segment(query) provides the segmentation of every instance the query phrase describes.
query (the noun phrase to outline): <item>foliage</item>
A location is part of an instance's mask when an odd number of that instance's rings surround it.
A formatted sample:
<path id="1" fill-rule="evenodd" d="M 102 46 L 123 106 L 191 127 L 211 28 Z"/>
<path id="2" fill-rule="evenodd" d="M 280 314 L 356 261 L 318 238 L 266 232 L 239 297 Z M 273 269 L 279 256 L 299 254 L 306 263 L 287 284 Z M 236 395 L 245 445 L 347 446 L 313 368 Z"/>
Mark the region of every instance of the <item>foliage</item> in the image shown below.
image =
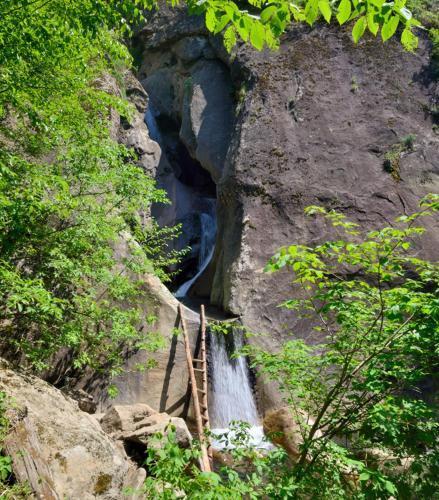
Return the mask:
<path id="1" fill-rule="evenodd" d="M 408 8 L 412 10 L 413 14 L 421 21 L 423 25 L 429 29 L 430 37 L 433 45 L 431 61 L 433 76 L 436 80 L 439 80 L 439 3 L 435 0 L 408 0 Z"/>
<path id="2" fill-rule="evenodd" d="M 385 170 L 392 175 L 393 178 L 397 181 L 401 181 L 400 172 L 400 163 L 401 155 L 405 152 L 410 152 L 414 150 L 416 136 L 412 134 L 408 134 L 408 135 L 404 137 L 397 143 L 393 144 L 391 148 L 385 153 L 383 165 Z"/>
<path id="3" fill-rule="evenodd" d="M 334 17 L 341 26 L 347 23 L 353 24 L 352 31 L 353 40 L 357 43 L 364 35 L 367 30 L 375 37 L 380 32 L 382 40 L 386 41 L 397 33 L 398 27 L 402 27 L 400 38 L 403 45 L 407 50 L 415 50 L 418 44 L 418 39 L 412 30 L 422 25 L 407 8 L 407 0 L 396 0 L 388 3 L 383 0 L 338 0 L 334 2 L 327 0 L 300 0 L 294 3 L 281 0 L 265 2 L 258 0 L 249 0 L 249 10 L 240 9 L 236 2 L 220 0 L 208 0 L 201 3 L 189 4 L 191 11 L 197 13 L 206 11 L 206 26 L 213 33 L 223 33 L 225 46 L 229 51 L 236 43 L 238 38 L 250 43 L 260 51 L 265 47 L 274 48 L 278 47 L 280 36 L 292 22 L 305 22 L 312 26 L 321 19 L 329 23 Z"/>
<path id="4" fill-rule="evenodd" d="M 114 4 L 104 1 L 85 0 L 44 2 L 7 0 L 0 7 L 0 218 L 0 326 L 2 348 L 15 356 L 24 354 L 28 362 L 38 369 L 46 368 L 52 356 L 61 348 L 69 348 L 74 369 L 84 366 L 104 367 L 111 375 L 119 371 L 126 349 L 158 349 L 157 337 L 138 330 L 144 314 L 141 307 L 144 297 L 138 276 L 153 271 L 164 280 L 166 266 L 179 258 L 175 253 L 167 256 L 164 242 L 176 233 L 173 229 L 160 229 L 153 222 L 145 225 L 138 214 L 148 212 L 152 202 L 166 202 L 165 196 L 136 164 L 136 154 L 113 140 L 111 116 L 118 113 L 130 121 L 132 107 L 113 90 L 115 80 L 122 86 L 124 73 L 132 60 L 120 39 L 126 33 L 127 18 L 140 19 L 139 2 L 125 0 Z"/>
<path id="5" fill-rule="evenodd" d="M 287 342 L 278 353 L 269 353 L 248 345 L 243 351 L 251 356 L 258 371 L 277 383 L 291 410 L 292 417 L 301 430 L 303 444 L 296 468 L 296 476 L 300 484 L 331 462 L 338 464 L 340 482 L 349 470 L 357 470 L 362 494 L 376 498 L 387 498 L 398 493 L 398 498 L 432 497 L 437 487 L 439 427 L 437 420 L 437 408 L 428 405 L 422 396 L 422 387 L 427 379 L 437 377 L 439 346 L 439 267 L 420 258 L 414 250 L 414 239 L 426 232 L 419 219 L 439 211 L 439 196 L 431 195 L 422 200 L 420 212 L 398 218 L 396 226 L 361 234 L 358 225 L 349 221 L 339 213 L 319 207 L 308 207 L 307 214 L 322 216 L 341 233 L 339 239 L 311 247 L 296 244 L 283 249 L 271 259 L 266 270 L 275 272 L 284 267 L 290 267 L 295 275 L 296 297 L 286 301 L 283 306 L 308 320 L 313 326 L 318 339 L 311 343 L 296 339 Z M 376 461 L 385 463 L 377 468 Z"/>
<path id="6" fill-rule="evenodd" d="M 6 500 L 16 500 L 30 498 L 31 492 L 27 484 L 12 483 L 12 461 L 11 457 L 4 454 L 3 443 L 10 427 L 9 420 L 6 415 L 6 411 L 10 405 L 10 400 L 4 392 L 0 391 L 0 497 Z"/>
<path id="7" fill-rule="evenodd" d="M 407 6 L 413 13 L 422 23 L 425 26 L 429 28 L 439 28 L 439 7 L 436 0 L 408 0 Z"/>
<path id="8" fill-rule="evenodd" d="M 358 226 L 337 212 L 319 207 L 308 207 L 307 214 L 321 216 L 341 233 L 338 239 L 310 247 L 296 244 L 283 249 L 271 259 L 266 269 L 274 273 L 286 266 L 294 271 L 296 296 L 282 305 L 306 318 L 313 325 L 320 342 L 309 343 L 296 339 L 285 343 L 279 352 L 272 353 L 251 345 L 244 346 L 242 353 L 250 356 L 258 373 L 277 383 L 291 412 L 291 421 L 297 425 L 302 442 L 299 457 L 292 458 L 281 448 L 262 453 L 249 446 L 248 424 L 235 422 L 222 438 L 233 465 L 221 467 L 215 473 L 203 473 L 197 468 L 200 452 L 197 442 L 185 450 L 178 448 L 172 428 L 165 437 L 158 435 L 159 446 L 148 449 L 146 491 L 153 498 L 171 499 L 183 497 L 191 499 L 284 498 L 387 499 L 436 498 L 439 460 L 437 408 L 422 397 L 422 387 L 426 380 L 437 376 L 439 345 L 439 266 L 420 259 L 415 250 L 415 240 L 426 231 L 420 224 L 421 218 L 432 215 L 439 210 L 439 195 L 430 195 L 421 202 L 421 210 L 413 215 L 399 217 L 395 226 L 362 234 Z M 226 326 L 219 324 L 217 333 L 228 333 Z"/>
<path id="9" fill-rule="evenodd" d="M 286 453 L 282 450 L 275 450 L 263 456 L 257 451 L 248 446 L 248 424 L 240 423 L 235 423 L 231 429 L 230 435 L 225 435 L 224 439 L 229 441 L 231 445 L 227 452 L 232 457 L 234 465 L 233 469 L 227 466 L 221 467 L 218 472 L 201 472 L 197 465 L 201 455 L 198 441 L 194 441 L 189 449 L 181 449 L 176 442 L 175 430 L 171 427 L 167 428 L 166 436 L 157 435 L 156 438 L 160 444 L 149 448 L 146 463 L 148 474 L 143 491 L 148 497 L 166 500 L 181 498 L 208 500 L 234 500 L 240 498 L 246 498 L 253 499 L 266 497 L 276 499 L 288 498 L 288 493 L 292 490 L 286 475 L 288 460 Z"/>
<path id="10" fill-rule="evenodd" d="M 8 400 L 7 396 L 4 392 L 0 392 L 0 483 L 4 483 L 8 479 L 12 472 L 12 461 L 10 457 L 3 454 L 3 443 L 8 431 L 9 427 L 9 421 L 6 415 L 6 411 L 8 407 Z"/>
<path id="11" fill-rule="evenodd" d="M 209 321 L 209 328 L 212 333 L 220 335 L 225 335 L 232 334 L 234 330 L 238 325 L 239 328 L 239 324 L 238 324 L 234 321 L 221 321 L 217 320 L 219 321 Z"/>

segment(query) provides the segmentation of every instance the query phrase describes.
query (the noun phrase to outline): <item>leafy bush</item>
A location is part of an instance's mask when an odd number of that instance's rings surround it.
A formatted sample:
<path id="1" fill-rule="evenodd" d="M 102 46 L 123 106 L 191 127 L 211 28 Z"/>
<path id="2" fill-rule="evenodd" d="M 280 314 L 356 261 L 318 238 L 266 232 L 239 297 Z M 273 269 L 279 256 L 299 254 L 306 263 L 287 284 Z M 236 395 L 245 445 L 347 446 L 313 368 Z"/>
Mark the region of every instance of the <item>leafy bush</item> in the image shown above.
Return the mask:
<path id="1" fill-rule="evenodd" d="M 362 234 L 359 227 L 340 214 L 320 207 L 308 207 L 307 214 L 322 217 L 340 233 L 337 239 L 314 246 L 294 245 L 282 249 L 270 261 L 266 271 L 275 272 L 284 267 L 290 267 L 295 275 L 294 284 L 295 296 L 282 305 L 310 322 L 320 340 L 310 344 L 294 338 L 283 344 L 279 352 L 267 352 L 253 345 L 244 346 L 241 353 L 250 356 L 257 373 L 277 383 L 290 412 L 291 422 L 300 430 L 299 457 L 289 457 L 281 448 L 263 454 L 248 447 L 247 424 L 238 424 L 224 437 L 233 465 L 219 468 L 215 473 L 201 473 L 196 464 L 201 454 L 196 443 L 188 450 L 178 449 L 173 432 L 169 432 L 165 446 L 148 450 L 146 492 L 155 498 L 246 498 L 324 498 L 347 499 L 436 498 L 439 467 L 439 427 L 436 408 L 423 394 L 422 388 L 426 381 L 436 377 L 439 359 L 439 265 L 421 259 L 414 249 L 414 240 L 426 231 L 419 223 L 421 218 L 434 215 L 439 209 L 439 195 L 430 195 L 421 202 L 421 210 L 409 216 L 399 217 L 395 226 Z"/>
<path id="2" fill-rule="evenodd" d="M 140 332 L 144 294 L 139 276 L 147 272 L 157 273 L 164 280 L 166 266 L 178 260 L 178 254 L 167 255 L 163 242 L 173 236 L 173 231 L 142 223 L 139 213 L 148 213 L 151 203 L 166 201 L 165 195 L 136 164 L 136 154 L 113 140 L 111 117 L 118 113 L 129 121 L 132 114 L 132 107 L 112 90 L 115 80 L 122 86 L 124 73 L 131 63 L 131 59 L 121 39 L 127 17 L 139 18 L 140 12 L 129 11 L 136 4 L 128 1 L 118 2 L 117 8 L 107 2 L 74 1 L 28 2 L 6 0 L 0 7 L 0 223 L 0 325 L 2 349 L 18 361 L 22 355 L 36 369 L 46 368 L 52 356 L 62 347 L 71 351 L 73 369 L 88 365 L 115 373 L 120 370 L 125 349 L 158 349 L 157 336 Z"/>
<path id="3" fill-rule="evenodd" d="M 287 474 L 288 458 L 285 452 L 279 448 L 264 455 L 248 446 L 248 424 L 236 422 L 232 427 L 229 435 L 225 435 L 224 439 L 230 442 L 231 446 L 227 452 L 233 460 L 233 468 L 226 466 L 219 467 L 218 472 L 201 472 L 197 466 L 201 455 L 198 441 L 194 441 L 189 449 L 181 449 L 176 442 L 175 432 L 172 427 L 168 428 L 164 443 L 162 435 L 157 435 L 160 446 L 149 448 L 146 463 L 148 474 L 143 491 L 148 497 L 160 499 L 173 499 L 182 498 L 206 500 L 234 500 L 240 498 L 263 498 L 268 494 L 268 498 L 279 499 L 288 498 L 294 487 L 291 483 Z"/>
<path id="4" fill-rule="evenodd" d="M 296 297 L 286 301 L 282 306 L 309 320 L 320 340 L 312 345 L 297 339 L 285 343 L 279 353 L 271 353 L 249 346 L 245 350 L 260 373 L 277 382 L 291 410 L 291 417 L 301 429 L 304 441 L 296 468 L 296 477 L 300 480 L 312 477 L 329 461 L 339 463 L 339 476 L 351 468 L 359 472 L 360 492 L 376 498 L 385 498 L 397 494 L 401 498 L 412 498 L 418 494 L 433 496 L 437 487 L 439 427 L 437 420 L 437 409 L 428 404 L 421 394 L 426 380 L 437 377 L 439 346 L 439 265 L 421 259 L 413 248 L 413 240 L 426 231 L 418 222 L 423 217 L 432 215 L 439 210 L 439 195 L 430 195 L 421 202 L 421 212 L 398 218 L 395 226 L 362 234 L 357 224 L 350 222 L 341 214 L 318 207 L 309 207 L 306 213 L 323 217 L 340 232 L 338 239 L 310 247 L 296 244 L 282 250 L 268 263 L 267 270 L 274 272 L 285 266 L 291 268 L 295 275 Z M 376 460 L 384 462 L 382 467 L 373 467 Z M 345 445 L 342 449 L 335 441 Z"/>
<path id="5" fill-rule="evenodd" d="M 0 391 L 0 497 L 6 500 L 17 500 L 30 498 L 31 492 L 27 484 L 20 484 L 13 481 L 12 466 L 12 458 L 4 454 L 3 444 L 8 432 L 10 425 L 9 421 L 6 415 L 6 411 L 10 405 L 9 399 L 5 393 Z"/>

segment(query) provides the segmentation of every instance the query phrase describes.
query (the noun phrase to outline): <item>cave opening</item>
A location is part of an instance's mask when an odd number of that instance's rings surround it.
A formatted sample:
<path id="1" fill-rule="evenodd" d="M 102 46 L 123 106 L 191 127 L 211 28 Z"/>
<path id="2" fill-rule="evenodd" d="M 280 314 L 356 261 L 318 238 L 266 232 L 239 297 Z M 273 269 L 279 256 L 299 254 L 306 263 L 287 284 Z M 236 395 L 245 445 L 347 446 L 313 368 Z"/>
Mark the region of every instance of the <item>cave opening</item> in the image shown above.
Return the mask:
<path id="1" fill-rule="evenodd" d="M 158 186 L 166 190 L 171 203 L 169 206 L 157 205 L 153 207 L 152 214 L 161 226 L 181 225 L 181 233 L 173 243 L 172 250 L 187 250 L 178 265 L 169 270 L 174 274 L 172 280 L 167 286 L 180 300 L 188 300 L 198 298 L 209 299 L 213 278 L 213 271 L 210 266 L 214 251 L 216 235 L 216 185 L 210 174 L 191 154 L 180 138 L 180 124 L 169 116 L 162 115 L 145 117 L 149 128 L 155 131 L 154 138 L 162 147 L 163 157 L 157 176 Z"/>
<path id="2" fill-rule="evenodd" d="M 216 198 L 216 186 L 209 172 L 194 158 L 190 154 L 187 148 L 181 140 L 179 134 L 180 126 L 172 119 L 164 115 L 160 115 L 156 118 L 157 128 L 161 131 L 162 143 L 167 160 L 172 168 L 175 176 L 180 182 L 187 186 L 192 188 L 202 196 Z"/>

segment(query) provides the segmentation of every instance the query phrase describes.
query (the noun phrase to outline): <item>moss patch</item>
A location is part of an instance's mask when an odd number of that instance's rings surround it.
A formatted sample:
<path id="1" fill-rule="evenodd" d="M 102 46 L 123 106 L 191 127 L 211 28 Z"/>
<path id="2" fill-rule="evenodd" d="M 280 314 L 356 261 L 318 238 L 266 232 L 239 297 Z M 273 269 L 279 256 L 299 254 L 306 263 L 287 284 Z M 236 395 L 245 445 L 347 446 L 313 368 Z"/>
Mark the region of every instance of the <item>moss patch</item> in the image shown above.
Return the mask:
<path id="1" fill-rule="evenodd" d="M 111 485 L 112 481 L 112 476 L 108 474 L 103 474 L 99 475 L 95 484 L 94 491 L 94 495 L 99 495 L 104 493 L 108 491 Z"/>
<path id="2" fill-rule="evenodd" d="M 397 143 L 395 144 L 385 153 L 383 165 L 385 171 L 391 174 L 395 181 L 401 181 L 400 170 L 400 162 L 402 153 L 406 152 L 413 151 L 416 138 L 413 134 L 409 134 L 403 138 Z"/>

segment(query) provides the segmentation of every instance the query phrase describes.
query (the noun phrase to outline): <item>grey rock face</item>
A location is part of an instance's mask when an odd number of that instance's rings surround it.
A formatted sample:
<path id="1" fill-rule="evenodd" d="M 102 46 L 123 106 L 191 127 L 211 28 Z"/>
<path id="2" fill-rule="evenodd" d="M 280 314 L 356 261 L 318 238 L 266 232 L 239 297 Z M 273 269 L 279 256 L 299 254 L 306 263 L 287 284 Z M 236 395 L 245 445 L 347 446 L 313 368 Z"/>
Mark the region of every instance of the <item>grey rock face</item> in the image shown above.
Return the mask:
<path id="1" fill-rule="evenodd" d="M 201 60 L 192 70 L 185 89 L 183 103 L 182 121 L 180 136 L 190 152 L 212 176 L 215 182 L 219 181 L 221 177 L 225 160 L 229 145 L 234 121 L 234 105 L 232 99 L 232 88 L 230 76 L 223 64 L 217 61 L 211 61 Z"/>
<path id="2" fill-rule="evenodd" d="M 209 45 L 208 41 L 205 37 L 197 36 L 192 37 L 187 37 L 180 40 L 174 45 L 173 50 L 177 57 L 184 63 L 190 63 L 195 61 L 201 58 L 208 50 Z"/>
<path id="3" fill-rule="evenodd" d="M 214 48 L 205 34 L 200 30 L 198 17 L 189 18 L 180 10 L 170 12 L 165 9 L 158 15 L 153 16 L 148 25 L 138 36 L 140 47 L 143 52 L 143 61 L 140 68 L 139 77 L 147 91 L 157 119 L 166 120 L 164 127 L 169 134 L 170 119 L 179 130 L 180 138 L 193 158 L 197 160 L 212 176 L 215 181 L 220 181 L 235 121 L 233 95 L 233 87 L 228 67 L 214 54 Z M 160 38 L 153 34 L 150 26 L 155 26 L 161 33 Z"/>
<path id="4" fill-rule="evenodd" d="M 11 399 L 12 403 L 8 415 L 11 425 L 5 441 L 6 452 L 12 457 L 14 474 L 21 481 L 28 481 L 38 498 L 51 499 L 100 499 L 117 500 L 121 498 L 123 489 L 127 487 L 138 487 L 145 477 L 145 471 L 137 468 L 128 458 L 123 449 L 118 447 L 105 433 L 93 417 L 79 410 L 77 404 L 68 398 L 61 392 L 38 378 L 14 372 L 8 368 L 4 362 L 0 360 L 0 390 L 5 392 Z"/>
<path id="5" fill-rule="evenodd" d="M 242 317 L 244 324 L 254 331 L 269 333 L 256 341 L 274 351 L 280 342 L 293 336 L 315 341 L 308 324 L 294 313 L 276 307 L 292 294 L 290 283 L 293 277 L 287 272 L 266 275 L 261 270 L 278 248 L 292 243 L 311 244 L 336 236 L 335 231 L 318 220 L 304 216 L 304 207 L 315 204 L 338 210 L 368 230 L 391 223 L 396 216 L 416 210 L 420 198 L 427 193 L 439 191 L 439 139 L 425 110 L 437 96 L 437 84 L 427 79 L 429 46 L 424 42 L 415 54 L 404 53 L 396 41 L 382 46 L 379 41 L 366 39 L 357 48 L 343 32 L 321 27 L 315 30 L 292 31 L 285 39 L 279 52 L 257 54 L 241 48 L 234 63 L 251 76 L 239 118 L 239 129 L 235 132 L 224 175 L 219 184 L 219 240 L 225 242 L 217 251 L 215 281 L 212 296 L 214 302 Z M 383 159 L 386 151 L 408 134 L 417 135 L 414 150 L 401 156 L 399 182 L 383 169 Z M 431 230 L 418 249 L 431 258 L 436 258 L 439 233 L 431 220 L 425 221 Z M 277 404 L 276 392 L 261 383 L 259 388 L 263 408 Z"/>
<path id="6" fill-rule="evenodd" d="M 168 426 L 175 427 L 175 432 L 176 442 L 182 447 L 187 447 L 190 445 L 192 438 L 184 420 L 182 418 L 172 417 L 165 413 L 158 413 L 146 404 L 136 404 L 135 405 L 113 406 L 104 416 L 101 421 L 102 428 L 115 439 L 127 443 L 143 444 L 146 448 L 151 446 L 155 447 L 159 446 L 166 435 Z M 157 439 L 154 435 L 159 432 L 163 437 Z"/>
<path id="7" fill-rule="evenodd" d="M 366 38 L 356 47 L 348 34 L 336 28 L 294 29 L 284 37 L 280 51 L 259 53 L 245 46 L 238 48 L 232 62 L 214 39 L 209 39 L 210 47 L 216 54 L 215 60 L 202 56 L 195 62 L 180 59 L 174 45 L 185 46 L 185 37 L 204 36 L 197 22 L 179 12 L 160 13 L 139 36 L 139 44 L 144 51 L 140 79 L 165 67 L 173 72 L 173 105 L 167 112 L 180 127 L 180 136 L 190 152 L 213 176 L 218 190 L 218 235 L 214 263 L 209 272 L 215 273 L 211 297 L 213 303 L 242 318 L 243 323 L 251 330 L 268 334 L 255 340 L 272 351 L 283 341 L 294 336 L 314 341 L 307 323 L 277 306 L 292 293 L 288 271 L 267 276 L 261 269 L 280 246 L 296 243 L 312 244 L 334 236 L 334 231 L 320 221 L 303 216 L 305 206 L 316 204 L 337 209 L 368 230 L 391 222 L 396 216 L 416 210 L 420 196 L 439 190 L 439 138 L 433 129 L 432 117 L 426 111 L 439 97 L 438 85 L 429 76 L 429 44 L 424 39 L 415 54 L 405 53 L 396 40 L 383 44 L 378 40 Z M 416 136 L 414 149 L 400 156 L 399 182 L 383 169 L 384 154 L 410 133 Z M 425 221 L 432 231 L 418 248 L 424 254 L 437 259 L 438 230 L 431 221 Z M 261 408 L 268 409 L 279 404 L 277 391 L 262 381 L 258 386 Z M 216 97 L 231 91 L 239 95 L 237 117 L 231 122 L 231 107 L 224 108 Z M 151 27 L 159 28 L 160 36 L 151 33 Z M 222 110 L 219 118 L 213 109 L 217 106 Z M 185 85 L 180 85 L 183 77 L 190 78 Z M 218 82 L 211 81 L 214 74 Z"/>

